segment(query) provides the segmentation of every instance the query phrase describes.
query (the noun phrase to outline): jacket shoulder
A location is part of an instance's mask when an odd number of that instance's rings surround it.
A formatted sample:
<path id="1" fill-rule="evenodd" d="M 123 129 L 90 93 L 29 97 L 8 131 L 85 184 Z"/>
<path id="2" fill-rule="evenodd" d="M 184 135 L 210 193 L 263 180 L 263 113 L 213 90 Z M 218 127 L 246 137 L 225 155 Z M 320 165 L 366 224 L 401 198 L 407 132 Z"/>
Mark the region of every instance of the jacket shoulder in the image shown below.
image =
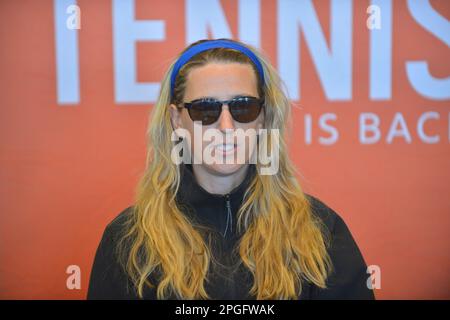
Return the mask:
<path id="1" fill-rule="evenodd" d="M 332 269 L 327 280 L 327 289 L 315 288 L 311 298 L 315 299 L 374 299 L 374 293 L 367 285 L 367 265 L 358 246 L 355 241 L 348 227 L 342 218 L 332 209 L 319 199 L 310 195 L 307 195 L 313 213 L 326 227 L 330 233 L 330 245 L 328 249 L 332 265 Z"/>
<path id="2" fill-rule="evenodd" d="M 310 204 L 312 213 L 316 217 L 324 224 L 328 231 L 332 232 L 337 220 L 341 219 L 338 213 L 331 208 L 318 198 L 313 196 L 309 194 L 304 194 L 308 200 Z"/>
<path id="3" fill-rule="evenodd" d="M 121 233 L 129 219 L 134 212 L 134 206 L 129 206 L 123 210 L 106 225 L 104 233 L 106 235 L 117 235 Z"/>
<path id="4" fill-rule="evenodd" d="M 87 299 L 135 299 L 136 297 L 130 286 L 129 280 L 118 260 L 116 253 L 117 244 L 125 229 L 124 228 L 129 216 L 133 211 L 133 207 L 128 207 L 120 212 L 116 217 L 109 222 L 105 228 L 101 239 L 96 251 L 91 271 L 87 296 Z"/>

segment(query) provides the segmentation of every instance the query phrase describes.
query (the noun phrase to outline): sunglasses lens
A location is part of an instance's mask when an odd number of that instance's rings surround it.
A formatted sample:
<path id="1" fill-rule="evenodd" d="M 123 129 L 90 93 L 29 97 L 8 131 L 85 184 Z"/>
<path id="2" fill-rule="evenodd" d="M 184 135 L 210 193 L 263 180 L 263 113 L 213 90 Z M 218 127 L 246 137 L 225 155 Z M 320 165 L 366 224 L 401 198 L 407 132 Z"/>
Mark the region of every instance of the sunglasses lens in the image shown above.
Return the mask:
<path id="1" fill-rule="evenodd" d="M 213 101 L 200 101 L 192 103 L 189 109 L 189 115 L 193 121 L 201 121 L 203 125 L 209 125 L 217 121 L 220 115 L 221 111 L 221 103 Z"/>
<path id="2" fill-rule="evenodd" d="M 240 99 L 230 102 L 229 107 L 230 107 L 230 111 L 233 117 L 237 122 L 244 123 L 248 123 L 254 121 L 258 116 L 261 110 L 262 104 L 260 100 L 256 98 L 247 97 L 247 98 Z"/>
<path id="3" fill-rule="evenodd" d="M 242 98 L 238 98 L 229 102 L 229 110 L 234 120 L 241 123 L 248 123 L 257 119 L 262 107 L 262 103 L 260 99 L 252 97 L 244 97 Z M 211 100 L 200 100 L 191 102 L 188 111 L 190 116 L 193 121 L 201 121 L 203 125 L 210 125 L 214 123 L 219 119 L 222 109 L 222 102 Z"/>

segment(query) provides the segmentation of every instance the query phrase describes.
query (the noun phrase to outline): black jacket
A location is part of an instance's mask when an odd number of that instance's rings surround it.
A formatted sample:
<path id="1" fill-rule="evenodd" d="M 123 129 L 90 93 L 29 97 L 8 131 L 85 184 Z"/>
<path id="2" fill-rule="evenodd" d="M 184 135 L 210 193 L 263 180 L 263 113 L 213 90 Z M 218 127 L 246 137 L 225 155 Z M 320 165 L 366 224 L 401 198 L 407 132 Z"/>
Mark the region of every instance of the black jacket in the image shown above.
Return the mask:
<path id="1" fill-rule="evenodd" d="M 251 273 L 240 264 L 238 254 L 232 250 L 241 235 L 237 233 L 236 222 L 236 214 L 242 202 L 245 190 L 256 171 L 255 166 L 251 164 L 246 177 L 242 183 L 227 195 L 220 195 L 210 194 L 197 183 L 194 177 L 191 165 L 181 165 L 182 177 L 178 194 L 176 199 L 185 214 L 189 216 L 193 222 L 199 226 L 211 245 L 213 254 L 218 263 L 212 263 L 209 277 L 210 281 L 206 282 L 206 290 L 212 299 L 255 299 L 248 294 L 253 281 Z M 369 276 L 366 272 L 367 267 L 359 249 L 346 225 L 340 216 L 315 197 L 308 195 L 312 203 L 313 211 L 324 223 L 331 235 L 331 245 L 329 252 L 333 266 L 333 271 L 327 280 L 327 289 L 322 289 L 310 283 L 303 283 L 302 292 L 299 299 L 374 299 L 373 291 L 367 288 L 366 282 Z M 106 227 L 96 253 L 91 273 L 87 297 L 89 299 L 138 299 L 128 278 L 117 262 L 113 250 L 116 244 L 122 223 L 133 207 L 129 207 L 122 212 Z M 156 299 L 156 290 L 147 288 L 144 292 L 144 299 Z"/>

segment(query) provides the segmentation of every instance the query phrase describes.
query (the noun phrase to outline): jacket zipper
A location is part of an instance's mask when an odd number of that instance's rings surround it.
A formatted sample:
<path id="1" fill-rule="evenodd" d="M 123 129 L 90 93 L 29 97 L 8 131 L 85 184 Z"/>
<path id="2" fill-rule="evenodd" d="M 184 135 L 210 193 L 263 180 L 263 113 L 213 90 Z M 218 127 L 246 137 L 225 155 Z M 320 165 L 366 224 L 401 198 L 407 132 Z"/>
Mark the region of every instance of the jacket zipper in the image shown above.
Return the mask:
<path id="1" fill-rule="evenodd" d="M 225 203 L 227 214 L 227 219 L 225 231 L 223 235 L 224 238 L 227 234 L 228 228 L 232 233 L 232 225 L 233 227 L 232 216 L 231 204 L 230 195 L 226 193 L 225 198 L 226 199 Z M 233 300 L 236 296 L 236 284 L 235 275 L 233 271 L 231 274 L 229 274 L 230 279 L 231 283 L 229 284 L 229 288 L 231 292 L 231 296 Z"/>
<path id="2" fill-rule="evenodd" d="M 230 225 L 230 232 L 232 232 L 232 216 L 230 198 L 228 193 L 225 197 L 226 199 L 226 200 L 227 220 L 226 225 L 225 231 L 223 235 L 223 237 L 225 237 L 227 233 L 229 227 Z"/>

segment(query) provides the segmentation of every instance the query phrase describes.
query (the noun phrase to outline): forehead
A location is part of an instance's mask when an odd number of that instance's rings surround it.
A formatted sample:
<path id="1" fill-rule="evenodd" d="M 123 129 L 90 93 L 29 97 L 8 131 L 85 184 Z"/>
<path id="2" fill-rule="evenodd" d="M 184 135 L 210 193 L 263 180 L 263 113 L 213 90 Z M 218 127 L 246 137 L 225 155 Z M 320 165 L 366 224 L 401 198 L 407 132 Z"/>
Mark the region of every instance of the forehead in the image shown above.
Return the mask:
<path id="1" fill-rule="evenodd" d="M 209 63 L 203 66 L 194 68 L 188 73 L 185 95 L 186 101 L 203 97 L 213 97 L 219 99 L 228 99 L 236 95 L 245 95 L 258 96 L 257 85 L 257 79 L 254 71 L 250 64 L 236 63 L 218 63 Z"/>

